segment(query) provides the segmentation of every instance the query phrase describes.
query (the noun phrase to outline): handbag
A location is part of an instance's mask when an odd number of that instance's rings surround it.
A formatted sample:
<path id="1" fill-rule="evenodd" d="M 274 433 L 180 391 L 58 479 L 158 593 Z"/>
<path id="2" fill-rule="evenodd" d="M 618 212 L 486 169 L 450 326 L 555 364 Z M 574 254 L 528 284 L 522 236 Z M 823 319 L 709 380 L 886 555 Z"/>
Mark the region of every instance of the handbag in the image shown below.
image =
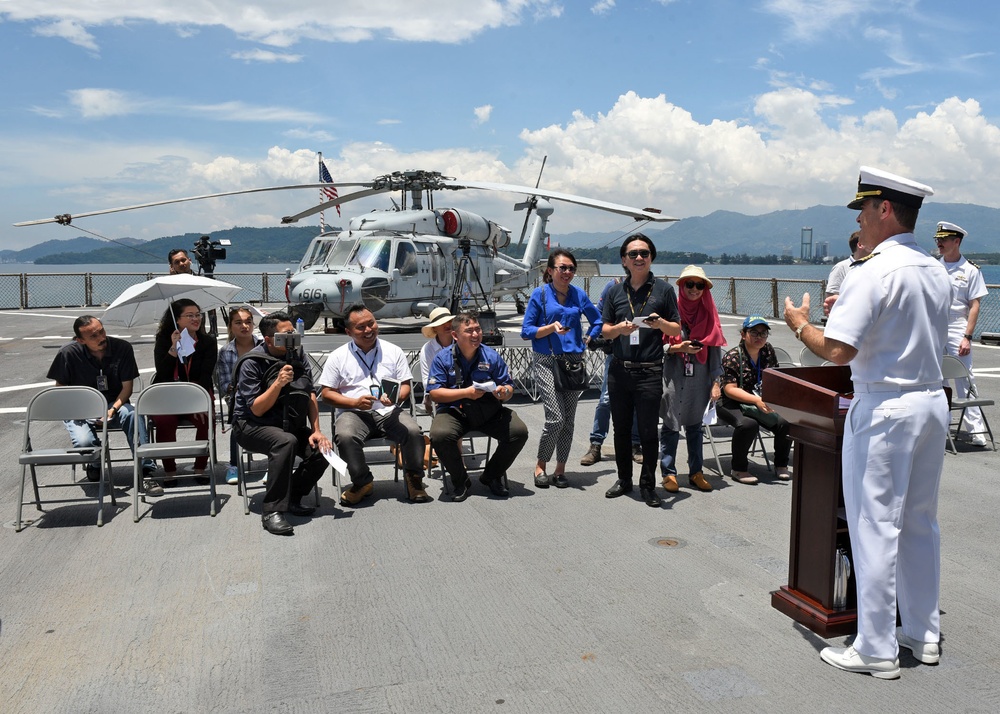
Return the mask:
<path id="1" fill-rule="evenodd" d="M 746 416 L 750 417 L 769 430 L 773 430 L 777 425 L 780 419 L 779 415 L 775 412 L 766 413 L 762 411 L 755 405 L 742 403 L 739 404 L 741 412 Z"/>
<path id="2" fill-rule="evenodd" d="M 563 354 L 556 354 L 551 345 L 551 335 L 549 335 L 551 352 L 554 359 L 553 375 L 554 379 L 554 387 L 557 392 L 575 392 L 584 391 L 589 385 L 589 377 L 587 373 L 585 361 L 581 358 L 575 359 Z M 547 299 L 547 286 L 543 286 L 543 317 L 548 324 L 546 305 Z"/>

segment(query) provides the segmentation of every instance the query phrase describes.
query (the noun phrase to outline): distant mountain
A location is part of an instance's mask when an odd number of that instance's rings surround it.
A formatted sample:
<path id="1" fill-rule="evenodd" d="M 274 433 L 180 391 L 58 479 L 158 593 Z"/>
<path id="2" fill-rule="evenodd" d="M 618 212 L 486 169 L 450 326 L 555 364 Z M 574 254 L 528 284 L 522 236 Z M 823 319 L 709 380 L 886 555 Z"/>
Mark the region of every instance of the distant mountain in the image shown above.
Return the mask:
<path id="1" fill-rule="evenodd" d="M 782 254 L 786 249 L 799 258 L 803 227 L 811 227 L 814 252 L 819 242 L 828 241 L 830 255 L 846 255 L 848 236 L 858 228 L 856 221 L 857 213 L 841 206 L 816 206 L 805 209 L 779 211 L 757 216 L 751 216 L 720 210 L 707 216 L 687 218 L 662 228 L 648 226 L 643 232 L 653 239 L 660 251 L 683 251 L 702 252 L 711 255 L 747 253 L 751 255 Z M 963 253 L 1000 252 L 1000 210 L 971 204 L 952 204 L 928 203 L 921 211 L 916 230 L 917 241 L 925 247 L 930 247 L 937 222 L 944 220 L 958 224 L 970 233 L 963 243 Z M 552 238 L 561 245 L 594 248 L 610 243 L 619 245 L 618 234 L 590 233 L 573 233 Z"/>
<path id="2" fill-rule="evenodd" d="M 232 243 L 227 248 L 227 263 L 297 263 L 303 255 L 308 244 L 319 233 L 316 227 L 282 227 L 260 228 L 240 227 L 215 232 L 210 235 L 213 241 L 228 239 Z M 37 264 L 62 265 L 82 264 L 166 263 L 168 251 L 175 248 L 184 248 L 190 252 L 203 233 L 189 233 L 181 235 L 161 238 L 127 247 L 112 243 L 93 241 L 100 245 L 99 249 L 80 252 L 68 249 L 72 241 L 49 241 L 64 246 L 60 252 L 48 254 L 33 261 Z"/>
<path id="3" fill-rule="evenodd" d="M 787 251 L 795 258 L 799 258 L 803 226 L 811 228 L 814 254 L 821 242 L 827 242 L 829 256 L 846 256 L 848 236 L 857 228 L 856 213 L 842 206 L 815 206 L 806 209 L 781 211 L 755 216 L 720 210 L 706 216 L 688 218 L 665 226 L 647 225 L 644 232 L 652 238 L 661 252 L 696 253 L 712 256 L 746 254 L 752 256 L 781 255 Z M 132 242 L 131 247 L 81 237 L 65 241 L 49 241 L 25 250 L 0 252 L 0 258 L 9 262 L 8 254 L 14 255 L 17 262 L 33 262 L 41 264 L 69 264 L 166 262 L 166 252 L 175 247 L 191 248 L 201 234 L 189 233 L 143 242 L 127 238 L 119 242 Z M 318 229 L 314 227 L 287 226 L 267 228 L 234 228 L 213 233 L 212 240 L 230 239 L 227 260 L 233 263 L 294 263 L 299 261 Z M 929 203 L 922 209 L 916 230 L 918 243 L 930 249 L 936 222 L 944 220 L 956 223 L 970 232 L 963 244 L 963 253 L 1000 253 L 1000 209 L 968 204 Z M 623 233 L 577 233 L 552 234 L 552 243 L 572 248 L 618 247 Z M 520 254 L 520 250 L 511 247 L 509 253 Z"/>

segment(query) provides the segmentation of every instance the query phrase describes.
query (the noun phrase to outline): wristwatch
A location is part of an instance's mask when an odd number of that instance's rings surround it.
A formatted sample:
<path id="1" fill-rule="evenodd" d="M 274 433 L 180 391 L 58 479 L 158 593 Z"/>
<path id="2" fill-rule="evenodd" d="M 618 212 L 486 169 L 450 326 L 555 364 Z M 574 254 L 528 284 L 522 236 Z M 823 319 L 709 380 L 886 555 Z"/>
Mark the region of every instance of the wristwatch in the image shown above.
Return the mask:
<path id="1" fill-rule="evenodd" d="M 801 341 L 802 337 L 802 333 L 809 323 L 803 323 L 800 327 L 795 330 L 795 338 Z"/>
<path id="2" fill-rule="evenodd" d="M 973 335 L 971 334 L 966 334 L 962 336 L 964 337 L 962 338 L 967 339 L 971 341 L 973 339 Z"/>

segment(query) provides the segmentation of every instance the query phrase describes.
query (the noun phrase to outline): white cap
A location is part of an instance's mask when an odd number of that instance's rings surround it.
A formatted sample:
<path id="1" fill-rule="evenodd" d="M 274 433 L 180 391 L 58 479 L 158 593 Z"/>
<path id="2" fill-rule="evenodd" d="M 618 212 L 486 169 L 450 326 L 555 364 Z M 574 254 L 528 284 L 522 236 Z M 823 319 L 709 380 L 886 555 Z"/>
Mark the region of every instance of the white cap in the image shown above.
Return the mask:
<path id="1" fill-rule="evenodd" d="M 968 235 L 967 231 L 956 224 L 942 221 L 937 224 L 937 231 L 934 238 L 951 238 L 956 237 L 961 239 Z"/>
<path id="2" fill-rule="evenodd" d="M 901 176 L 871 167 L 861 166 L 856 198 L 847 207 L 856 210 L 861 210 L 864 200 L 871 198 L 878 198 L 897 202 L 915 208 L 921 208 L 923 198 L 934 194 L 932 188 Z"/>

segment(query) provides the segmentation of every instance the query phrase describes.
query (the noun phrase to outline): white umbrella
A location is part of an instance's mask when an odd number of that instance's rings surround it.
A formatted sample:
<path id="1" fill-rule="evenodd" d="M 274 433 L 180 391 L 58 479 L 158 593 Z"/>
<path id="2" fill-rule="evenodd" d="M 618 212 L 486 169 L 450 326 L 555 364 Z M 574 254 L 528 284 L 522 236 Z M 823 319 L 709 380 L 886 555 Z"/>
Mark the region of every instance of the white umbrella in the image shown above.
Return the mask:
<path id="1" fill-rule="evenodd" d="M 158 322 L 171 302 L 184 298 L 192 300 L 204 311 L 225 306 L 243 287 L 192 274 L 177 274 L 158 277 L 129 287 L 108 306 L 101 318 L 102 323 L 128 327 Z"/>

